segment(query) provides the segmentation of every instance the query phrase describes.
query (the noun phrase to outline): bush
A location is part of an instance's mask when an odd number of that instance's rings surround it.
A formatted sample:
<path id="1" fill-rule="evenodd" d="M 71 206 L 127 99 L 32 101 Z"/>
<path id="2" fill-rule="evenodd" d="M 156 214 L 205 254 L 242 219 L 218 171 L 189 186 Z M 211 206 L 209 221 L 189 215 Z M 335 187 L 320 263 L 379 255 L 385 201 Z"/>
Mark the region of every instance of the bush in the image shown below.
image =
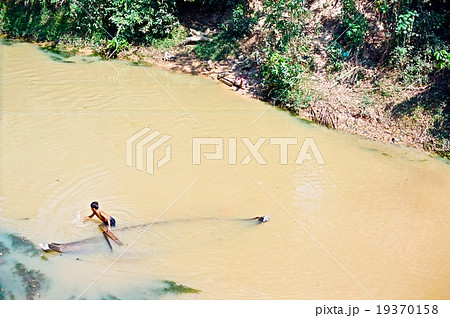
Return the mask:
<path id="1" fill-rule="evenodd" d="M 343 48 L 340 44 L 336 42 L 332 42 L 326 49 L 327 55 L 327 70 L 330 72 L 338 72 L 342 70 L 344 63 L 343 64 L 344 59 L 344 56 L 347 54 Z"/>
<path id="2" fill-rule="evenodd" d="M 365 18 L 362 13 L 357 10 L 354 0 L 341 0 L 343 7 L 343 13 L 341 17 L 341 21 L 342 29 L 344 29 L 344 42 L 352 48 L 359 49 L 364 43 L 364 38 L 369 28 L 368 24 Z"/>
<path id="3" fill-rule="evenodd" d="M 166 37 L 178 23 L 175 13 L 175 0 L 69 0 L 65 1 L 57 0 L 41 0 L 27 1 L 7 0 L 1 5 L 0 22 L 0 30 L 13 36 L 26 37 L 35 40 L 49 40 L 58 41 L 63 38 L 78 37 L 91 40 L 96 42 L 115 39 L 114 47 L 120 42 L 147 44 L 153 39 Z"/>
<path id="4" fill-rule="evenodd" d="M 300 82 L 304 70 L 300 64 L 293 62 L 291 58 L 276 51 L 272 51 L 262 65 L 262 73 L 264 84 L 264 88 L 268 96 L 274 98 L 276 102 L 287 104 L 297 103 L 295 92 Z"/>
<path id="5" fill-rule="evenodd" d="M 397 41 L 399 45 L 405 45 L 409 42 L 409 38 L 410 38 L 412 34 L 414 21 L 415 19 L 418 15 L 416 11 L 408 11 L 403 14 L 400 14 L 398 17 L 397 24 L 395 29 L 395 33 Z"/>
<path id="6" fill-rule="evenodd" d="M 449 12 L 444 10 L 440 12 L 434 11 L 432 6 L 425 6 L 420 0 L 418 4 L 407 4 L 397 8 L 397 14 L 390 12 L 391 16 L 389 21 L 392 25 L 392 31 L 391 48 L 389 58 L 389 65 L 402 71 L 399 77 L 404 83 L 413 83 L 424 84 L 429 82 L 430 77 L 434 71 L 444 68 L 446 58 L 444 53 L 440 54 L 439 52 L 445 52 L 448 48 L 448 37 L 446 34 L 446 24 L 448 24 L 448 18 Z"/>
<path id="7" fill-rule="evenodd" d="M 445 69 L 445 68 L 450 70 L 450 53 L 449 53 L 445 50 L 441 50 L 434 53 L 434 57 L 436 61 L 436 66 L 438 70 Z"/>
<path id="8" fill-rule="evenodd" d="M 303 27 L 303 19 L 304 15 L 308 14 L 304 0 L 289 0 L 285 1 L 271 0 L 264 0 L 263 2 L 266 15 L 265 24 L 265 29 L 270 31 L 266 40 L 266 45 L 281 51 L 285 51 L 294 38 L 300 35 Z"/>
<path id="9" fill-rule="evenodd" d="M 217 61 L 226 58 L 231 55 L 237 52 L 240 47 L 239 42 L 235 39 L 231 39 L 227 37 L 224 33 L 219 33 L 221 34 L 216 35 L 208 42 L 204 42 L 200 43 L 195 46 L 194 51 L 197 57 L 204 60 L 212 60 Z"/>
<path id="10" fill-rule="evenodd" d="M 219 33 L 214 36 L 210 42 L 199 43 L 194 49 L 197 57 L 206 60 L 218 60 L 226 58 L 239 50 L 240 46 L 238 40 L 249 34 L 257 21 L 256 13 L 251 13 L 248 7 L 239 2 L 233 10 L 231 18 L 225 23 L 221 24 L 221 29 Z"/>
<path id="11" fill-rule="evenodd" d="M 232 15 L 228 23 L 223 24 L 222 27 L 223 31 L 225 32 L 227 37 L 237 39 L 241 38 L 247 35 L 251 32 L 253 26 L 256 24 L 257 20 L 256 11 L 252 14 L 250 13 L 248 8 L 242 4 L 238 4 L 233 10 Z"/>

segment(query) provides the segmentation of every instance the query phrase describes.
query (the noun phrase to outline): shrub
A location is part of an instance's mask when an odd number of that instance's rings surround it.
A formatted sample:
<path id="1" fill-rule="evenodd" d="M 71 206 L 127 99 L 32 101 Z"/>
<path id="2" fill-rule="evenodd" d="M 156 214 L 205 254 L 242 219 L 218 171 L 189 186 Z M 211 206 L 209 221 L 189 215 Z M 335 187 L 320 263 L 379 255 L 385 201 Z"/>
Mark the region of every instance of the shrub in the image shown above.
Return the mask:
<path id="1" fill-rule="evenodd" d="M 288 104 L 296 103 L 295 92 L 299 84 L 301 77 L 304 72 L 304 70 L 300 64 L 293 62 L 291 58 L 276 51 L 272 51 L 267 57 L 262 66 L 262 73 L 264 84 L 264 88 L 268 96 L 274 98 L 276 102 Z"/>
<path id="2" fill-rule="evenodd" d="M 232 15 L 228 23 L 222 24 L 222 28 L 225 33 L 227 37 L 237 39 L 241 38 L 247 35 L 251 32 L 253 26 L 256 24 L 257 20 L 256 12 L 250 13 L 248 8 L 242 4 L 238 4 L 233 10 Z"/>
<path id="3" fill-rule="evenodd" d="M 264 26 L 266 30 L 270 31 L 266 40 L 266 45 L 281 51 L 285 51 L 292 40 L 296 37 L 300 35 L 303 27 L 303 19 L 304 15 L 308 14 L 304 0 L 289 0 L 285 1 L 271 0 L 264 0 L 263 2 L 266 15 L 265 24 Z"/>
<path id="4" fill-rule="evenodd" d="M 412 34 L 414 21 L 415 19 L 418 15 L 416 11 L 408 11 L 403 14 L 400 14 L 398 17 L 397 24 L 395 30 L 397 41 L 399 45 L 405 45 L 409 42 L 409 38 L 410 38 Z"/>
<path id="5" fill-rule="evenodd" d="M 6 0 L 0 8 L 0 30 L 15 36 L 26 37 L 36 40 L 51 40 L 58 41 L 62 38 L 79 37 L 92 40 L 96 42 L 116 38 L 114 46 L 120 42 L 124 43 L 123 38 L 128 43 L 150 43 L 152 39 L 165 37 L 179 24 L 175 14 L 175 0 L 68 0 L 64 1 L 56 0 L 40 0 L 28 1 Z"/>
<path id="6" fill-rule="evenodd" d="M 450 53 L 449 53 L 445 50 L 440 50 L 434 53 L 434 57 L 436 61 L 436 66 L 438 70 L 445 69 L 445 68 L 450 70 Z"/>
<path id="7" fill-rule="evenodd" d="M 206 60 L 219 60 L 227 57 L 237 52 L 240 47 L 238 40 L 249 34 L 257 21 L 256 13 L 251 13 L 248 7 L 239 2 L 233 10 L 231 18 L 225 23 L 221 24 L 221 29 L 219 33 L 214 36 L 211 41 L 207 42 L 199 43 L 194 49 L 197 57 Z"/>
<path id="8" fill-rule="evenodd" d="M 327 70 L 330 72 L 338 72 L 342 70 L 343 66 L 344 56 L 346 53 L 342 46 L 338 43 L 333 41 L 326 49 L 327 55 Z"/>
<path id="9" fill-rule="evenodd" d="M 352 48 L 357 48 L 361 47 L 364 43 L 364 38 L 369 28 L 368 24 L 365 18 L 362 14 L 356 7 L 354 0 L 341 0 L 343 7 L 343 12 L 341 18 L 341 23 L 344 30 L 344 41 Z"/>

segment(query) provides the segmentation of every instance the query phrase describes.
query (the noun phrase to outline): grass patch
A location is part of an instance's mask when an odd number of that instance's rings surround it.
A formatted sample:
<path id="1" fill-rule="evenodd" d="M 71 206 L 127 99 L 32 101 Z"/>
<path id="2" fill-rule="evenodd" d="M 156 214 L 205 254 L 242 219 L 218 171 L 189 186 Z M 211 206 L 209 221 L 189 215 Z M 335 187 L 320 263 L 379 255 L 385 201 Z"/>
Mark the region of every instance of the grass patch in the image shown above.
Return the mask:
<path id="1" fill-rule="evenodd" d="M 180 26 L 173 28 L 168 37 L 162 38 L 152 39 L 151 44 L 154 48 L 159 49 L 169 50 L 174 49 L 182 43 L 184 39 L 188 36 L 188 33 L 184 27 Z"/>
<path id="2" fill-rule="evenodd" d="M 195 46 L 194 51 L 196 55 L 199 59 L 205 60 L 209 60 L 218 61 L 227 58 L 232 55 L 239 51 L 240 47 L 239 42 L 235 40 L 229 38 L 222 33 L 213 36 L 212 40 L 208 42 L 204 42 L 200 43 Z"/>
<path id="3" fill-rule="evenodd" d="M 181 284 L 176 284 L 175 282 L 166 280 L 165 279 L 164 284 L 168 286 L 164 287 L 163 292 L 168 293 L 180 294 L 191 293 L 195 293 L 197 294 L 201 292 L 201 291 L 196 289 L 185 286 Z"/>

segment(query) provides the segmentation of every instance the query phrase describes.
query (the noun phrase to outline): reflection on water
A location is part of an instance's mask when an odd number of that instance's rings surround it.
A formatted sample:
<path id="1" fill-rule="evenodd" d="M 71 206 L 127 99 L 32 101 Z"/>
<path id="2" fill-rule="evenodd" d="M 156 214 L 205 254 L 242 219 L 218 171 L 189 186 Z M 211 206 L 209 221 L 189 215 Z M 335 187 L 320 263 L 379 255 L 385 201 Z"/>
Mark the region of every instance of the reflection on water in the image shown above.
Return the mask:
<path id="1" fill-rule="evenodd" d="M 384 298 L 437 299 L 450 297 L 448 287 L 450 274 L 449 219 L 447 198 L 450 188 L 450 165 L 414 150 L 387 146 L 315 126 L 256 101 L 236 96 L 219 83 L 209 80 L 126 63 L 45 51 L 26 43 L 1 44 L 0 181 L 0 214 L 2 229 L 0 240 L 11 252 L 0 256 L 0 287 L 4 298 L 27 298 L 20 273 L 42 274 L 45 280 L 39 291 L 40 299 L 160 299 L 355 299 Z M 146 126 L 170 136 L 171 159 L 151 175 L 126 164 L 126 140 Z M 32 256 L 13 249 L 7 233 L 14 233 L 35 243 L 66 243 L 86 240 L 77 251 Z M 116 234 L 123 243 L 122 248 L 111 241 L 113 252 L 97 227 L 99 221 L 93 219 L 80 224 L 79 220 L 90 213 L 89 204 L 94 200 L 118 221 Z M 201 137 L 223 138 L 223 159 L 209 160 L 204 155 L 215 151 L 215 145 L 202 145 L 201 165 L 193 164 L 192 139 Z M 305 138 L 313 138 L 326 164 L 321 166 L 313 159 L 301 165 L 294 164 Z M 269 144 L 272 138 L 288 137 L 297 141 L 288 145 L 287 165 L 281 162 L 279 145 Z M 266 214 L 272 214 L 271 221 L 260 225 L 241 221 Z M 243 140 L 250 140 L 254 146 L 261 137 L 266 139 L 253 154 Z M 158 159 L 167 155 L 165 147 L 158 147 L 153 154 Z M 201 292 L 178 293 L 181 285 Z M 268 164 L 258 164 L 255 152 L 262 156 Z"/>

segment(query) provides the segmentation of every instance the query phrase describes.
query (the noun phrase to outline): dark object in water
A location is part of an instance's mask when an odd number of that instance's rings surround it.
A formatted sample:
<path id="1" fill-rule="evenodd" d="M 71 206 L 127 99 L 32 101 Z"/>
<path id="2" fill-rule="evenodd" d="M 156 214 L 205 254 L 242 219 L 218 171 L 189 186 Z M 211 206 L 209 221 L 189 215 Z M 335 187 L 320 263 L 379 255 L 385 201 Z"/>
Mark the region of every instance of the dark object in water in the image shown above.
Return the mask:
<path id="1" fill-rule="evenodd" d="M 68 243 L 39 243 L 39 245 L 43 251 L 48 252 L 57 252 L 61 253 L 70 252 L 80 252 L 85 251 L 87 246 L 94 248 L 102 241 L 101 237 L 93 237 L 85 239 Z"/>
<path id="2" fill-rule="evenodd" d="M 123 246 L 123 243 L 110 231 L 109 230 L 104 224 L 101 224 L 97 226 L 102 230 L 102 232 L 111 238 L 114 242 L 120 246 Z M 109 240 L 108 243 L 109 245 Z"/>
<path id="3" fill-rule="evenodd" d="M 223 74 L 219 74 L 217 78 L 220 81 L 228 86 L 232 87 L 234 85 L 234 81 L 230 79 Z"/>
<path id="4" fill-rule="evenodd" d="M 259 217 L 252 218 L 251 220 L 257 220 L 259 224 L 260 223 L 264 223 L 269 221 L 271 216 L 270 214 L 266 214 L 266 215 Z"/>
<path id="5" fill-rule="evenodd" d="M 104 231 L 103 234 L 103 235 L 111 250 L 112 253 L 113 249 L 108 237 Z"/>
<path id="6" fill-rule="evenodd" d="M 2 288 L 1 281 L 0 284 L 0 300 L 5 300 L 5 290 L 6 289 Z"/>
<path id="7" fill-rule="evenodd" d="M 50 244 L 44 243 L 39 243 L 39 247 L 40 246 L 42 250 L 47 252 L 50 251 L 54 251 L 59 252 L 61 253 L 65 251 L 63 248 L 63 244 L 55 243 L 48 243 Z"/>
<path id="8" fill-rule="evenodd" d="M 30 270 L 25 267 L 22 263 L 16 263 L 14 267 L 14 274 L 21 277 L 25 288 L 26 296 L 26 300 L 32 300 L 36 298 L 41 296 L 39 292 L 45 283 L 45 279 L 44 275 L 37 270 Z"/>
<path id="9" fill-rule="evenodd" d="M 7 247 L 6 246 L 3 242 L 0 241 L 0 256 L 10 254 L 10 249 Z"/>
<path id="10" fill-rule="evenodd" d="M 119 300 L 121 299 L 109 293 L 107 295 L 102 297 L 101 300 Z"/>
<path id="11" fill-rule="evenodd" d="M 25 254 L 32 256 L 37 256 L 39 255 L 39 251 L 33 243 L 24 237 L 17 236 L 13 234 L 10 234 L 9 237 L 11 240 L 12 244 L 12 248 L 13 248 Z"/>

